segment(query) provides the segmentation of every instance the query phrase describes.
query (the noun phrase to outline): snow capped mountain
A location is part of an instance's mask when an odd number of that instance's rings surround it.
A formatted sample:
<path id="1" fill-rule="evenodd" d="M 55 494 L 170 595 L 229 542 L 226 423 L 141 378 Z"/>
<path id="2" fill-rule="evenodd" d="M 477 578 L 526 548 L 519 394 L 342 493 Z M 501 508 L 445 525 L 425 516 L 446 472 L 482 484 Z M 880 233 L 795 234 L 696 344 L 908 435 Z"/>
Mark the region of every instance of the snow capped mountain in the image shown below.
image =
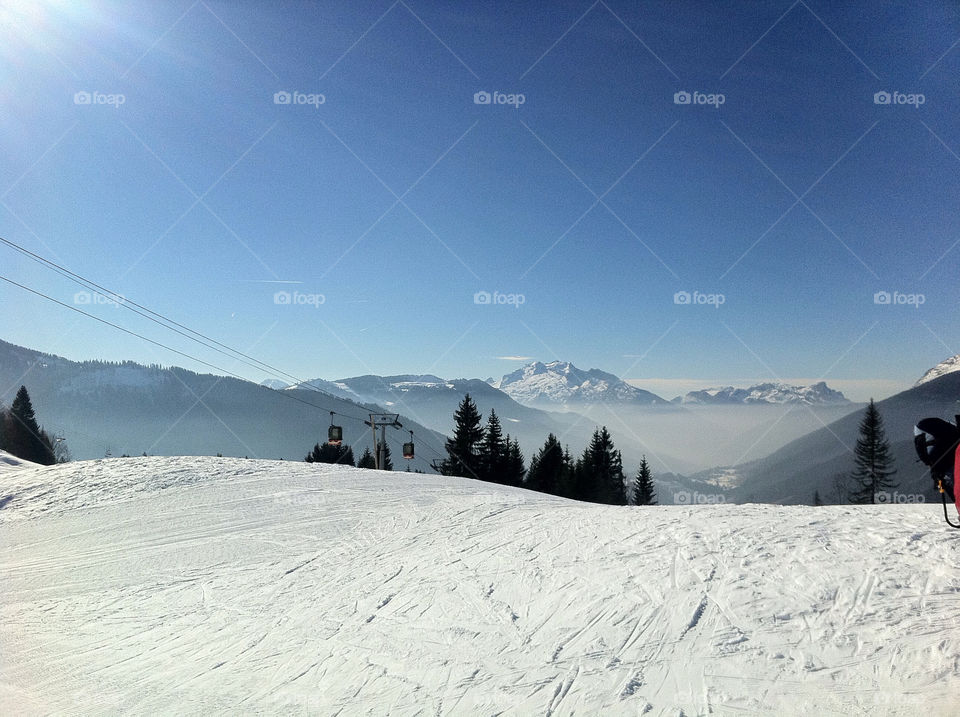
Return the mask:
<path id="1" fill-rule="evenodd" d="M 825 405 L 849 403 L 848 399 L 840 392 L 829 388 L 823 381 L 807 386 L 793 386 L 781 383 L 765 383 L 746 388 L 736 388 L 731 386 L 720 388 L 714 388 L 690 392 L 674 401 L 686 405 L 758 404 L 772 404 L 783 405 L 788 404 Z"/>
<path id="2" fill-rule="evenodd" d="M 291 384 L 281 380 L 277 379 L 272 379 L 268 378 L 260 382 L 260 385 L 269 388 L 276 390 L 282 390 L 288 388 Z"/>
<path id="3" fill-rule="evenodd" d="M 396 402 L 394 394 L 407 392 L 412 390 L 427 389 L 447 390 L 454 387 L 451 382 L 433 375 L 406 374 L 391 376 L 366 375 L 329 381 L 322 379 L 314 379 L 297 385 L 297 387 L 309 390 L 322 390 L 341 397 L 356 401 L 389 405 Z M 395 400 L 383 401 L 386 394 Z"/>
<path id="4" fill-rule="evenodd" d="M 628 403 L 638 405 L 665 405 L 669 403 L 653 393 L 631 386 L 615 376 L 597 369 L 581 370 L 569 362 L 555 361 L 544 363 L 536 361 L 502 377 L 495 386 L 523 404 L 545 403 L 558 405 L 604 403 Z"/>
<path id="5" fill-rule="evenodd" d="M 934 367 L 928 370 L 913 386 L 918 386 L 933 380 L 949 373 L 960 371 L 960 355 L 956 355 L 941 362 Z"/>
<path id="6" fill-rule="evenodd" d="M 1 615 L 0 712 L 11 715 L 90 714 L 640 715 L 864 715 L 945 717 L 956 713 L 959 670 L 957 537 L 944 529 L 939 505 L 794 506 L 710 505 L 623 507 L 592 505 L 464 478 L 370 471 L 300 462 L 176 457 L 98 460 L 0 473 Z"/>

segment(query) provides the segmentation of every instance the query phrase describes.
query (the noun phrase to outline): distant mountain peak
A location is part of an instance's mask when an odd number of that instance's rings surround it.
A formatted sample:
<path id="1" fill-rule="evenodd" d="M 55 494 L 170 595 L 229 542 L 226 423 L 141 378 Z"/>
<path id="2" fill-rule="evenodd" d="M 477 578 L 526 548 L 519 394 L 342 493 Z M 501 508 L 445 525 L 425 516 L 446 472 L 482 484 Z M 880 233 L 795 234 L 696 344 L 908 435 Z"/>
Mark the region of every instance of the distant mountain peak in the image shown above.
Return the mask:
<path id="1" fill-rule="evenodd" d="M 612 403 L 633 403 L 643 405 L 664 405 L 668 402 L 654 394 L 627 384 L 615 375 L 596 369 L 582 370 L 570 362 L 557 360 L 546 363 L 535 361 L 505 375 L 494 385 L 520 403 L 527 404 L 542 403 L 562 405 L 569 404 Z"/>
<path id="2" fill-rule="evenodd" d="M 738 388 L 731 386 L 692 391 L 674 401 L 686 405 L 724 405 L 737 404 L 760 405 L 787 405 L 791 404 L 814 405 L 824 405 L 849 403 L 848 399 L 839 391 L 829 388 L 823 380 L 808 386 L 796 386 L 778 382 L 766 382 L 746 388 Z"/>
<path id="3" fill-rule="evenodd" d="M 949 373 L 960 371 L 960 355 L 956 355 L 942 361 L 932 368 L 927 371 L 913 386 L 918 386 L 933 380 Z"/>

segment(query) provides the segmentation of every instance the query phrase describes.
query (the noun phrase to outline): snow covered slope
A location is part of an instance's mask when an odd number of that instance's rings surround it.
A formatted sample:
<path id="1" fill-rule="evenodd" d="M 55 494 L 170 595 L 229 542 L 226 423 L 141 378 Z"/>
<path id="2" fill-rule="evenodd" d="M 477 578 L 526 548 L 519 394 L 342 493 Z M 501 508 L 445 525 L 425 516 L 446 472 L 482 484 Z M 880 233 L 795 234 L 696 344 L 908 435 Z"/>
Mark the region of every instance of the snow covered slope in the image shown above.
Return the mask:
<path id="1" fill-rule="evenodd" d="M 949 373 L 960 371 L 960 355 L 956 355 L 941 362 L 926 372 L 913 386 L 918 386 L 933 380 Z"/>
<path id="2" fill-rule="evenodd" d="M 21 459 L 5 451 L 0 450 L 0 472 L 4 472 L 24 468 L 33 468 L 40 467 L 38 464 Z"/>
<path id="3" fill-rule="evenodd" d="M 960 578 L 955 567 L 960 535 L 943 528 L 938 506 L 810 507 L 738 506 L 627 508 L 592 506 L 462 479 L 242 459 L 140 458 L 92 461 L 0 474 L 0 575 L 0 714 L 229 714 L 702 715 L 950 715 L 960 689 Z"/>

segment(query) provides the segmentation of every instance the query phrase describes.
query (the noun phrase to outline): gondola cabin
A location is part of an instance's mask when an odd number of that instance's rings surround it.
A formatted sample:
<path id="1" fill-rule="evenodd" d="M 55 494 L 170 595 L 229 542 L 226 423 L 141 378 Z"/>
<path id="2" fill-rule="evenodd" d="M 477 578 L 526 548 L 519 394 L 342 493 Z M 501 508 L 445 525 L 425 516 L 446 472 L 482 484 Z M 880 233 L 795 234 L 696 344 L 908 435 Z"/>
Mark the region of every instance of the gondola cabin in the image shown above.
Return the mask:
<path id="1" fill-rule="evenodd" d="M 342 442 L 342 426 L 332 425 L 328 429 L 328 445 L 339 446 Z"/>

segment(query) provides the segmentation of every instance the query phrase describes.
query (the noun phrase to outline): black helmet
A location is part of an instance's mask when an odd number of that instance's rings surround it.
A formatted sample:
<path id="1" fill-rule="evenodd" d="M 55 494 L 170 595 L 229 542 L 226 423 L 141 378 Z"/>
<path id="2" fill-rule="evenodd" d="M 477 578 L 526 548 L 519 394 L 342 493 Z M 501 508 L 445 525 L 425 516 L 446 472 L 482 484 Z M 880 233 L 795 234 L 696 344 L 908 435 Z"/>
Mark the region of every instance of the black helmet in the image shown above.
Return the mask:
<path id="1" fill-rule="evenodd" d="M 918 456 L 923 463 L 930 467 L 932 472 L 936 474 L 944 475 L 953 473 L 953 466 L 954 453 L 960 440 L 960 430 L 955 425 L 937 417 L 923 418 L 916 425 L 914 431 L 914 442 Z"/>

